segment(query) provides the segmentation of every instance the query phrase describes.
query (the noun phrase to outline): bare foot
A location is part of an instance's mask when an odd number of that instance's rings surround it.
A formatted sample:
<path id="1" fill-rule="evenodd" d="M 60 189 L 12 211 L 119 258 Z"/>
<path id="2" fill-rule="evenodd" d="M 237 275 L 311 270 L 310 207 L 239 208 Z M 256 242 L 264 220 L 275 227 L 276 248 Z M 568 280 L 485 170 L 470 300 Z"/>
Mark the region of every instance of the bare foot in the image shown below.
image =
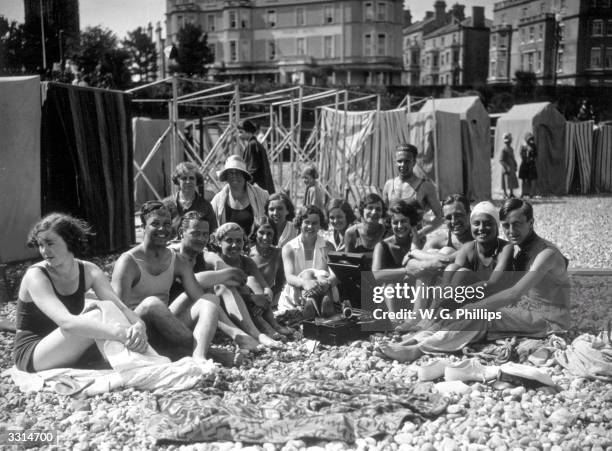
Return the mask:
<path id="1" fill-rule="evenodd" d="M 216 362 L 226 367 L 240 366 L 244 362 L 245 356 L 243 353 L 214 348 L 210 348 L 209 351 L 209 357 L 211 358 Z"/>
<path id="2" fill-rule="evenodd" d="M 255 351 L 259 345 L 259 342 L 251 336 L 245 334 L 243 335 L 237 335 L 234 339 L 234 341 L 239 348 L 244 350 L 251 351 Z"/>
<path id="3" fill-rule="evenodd" d="M 416 345 L 408 346 L 394 345 L 385 343 L 379 345 L 379 351 L 389 358 L 395 360 L 399 362 L 412 362 L 416 360 L 424 354 Z"/>
<path id="4" fill-rule="evenodd" d="M 265 334 L 260 334 L 258 337 L 260 344 L 265 346 L 268 347 L 277 349 L 282 347 L 284 345 L 279 341 L 275 340 L 271 338 Z"/>

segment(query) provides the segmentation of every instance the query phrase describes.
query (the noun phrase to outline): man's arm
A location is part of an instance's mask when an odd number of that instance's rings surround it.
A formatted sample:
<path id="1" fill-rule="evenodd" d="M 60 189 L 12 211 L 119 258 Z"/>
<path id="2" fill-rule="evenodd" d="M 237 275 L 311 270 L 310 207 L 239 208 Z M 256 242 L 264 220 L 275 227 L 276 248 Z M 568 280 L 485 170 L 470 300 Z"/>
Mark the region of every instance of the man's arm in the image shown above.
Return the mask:
<path id="1" fill-rule="evenodd" d="M 177 255 L 175 261 L 175 276 L 180 277 L 185 293 L 193 300 L 197 300 L 200 299 L 207 302 L 214 302 L 204 296 L 205 294 L 203 289 L 196 279 L 192 269 L 188 262 L 187 262 L 179 255 Z"/>
<path id="2" fill-rule="evenodd" d="M 111 286 L 114 291 L 121 300 L 129 299 L 131 298 L 132 288 L 140 277 L 139 269 L 133 260 L 124 252 L 118 259 L 114 266 L 111 279 Z"/>
<path id="3" fill-rule="evenodd" d="M 426 225 L 418 231 L 420 238 L 435 230 L 443 224 L 444 220 L 442 213 L 442 207 L 434 186 L 432 182 L 428 181 L 424 183 L 426 204 L 432 211 L 434 215 L 434 218 L 430 224 Z"/>
<path id="4" fill-rule="evenodd" d="M 565 263 L 560 255 L 551 249 L 545 249 L 538 254 L 529 270 L 520 278 L 516 284 L 476 303 L 470 304 L 465 307 L 472 308 L 485 308 L 491 310 L 496 310 L 519 301 L 521 297 L 542 280 L 548 272 L 558 270 L 564 269 Z"/>

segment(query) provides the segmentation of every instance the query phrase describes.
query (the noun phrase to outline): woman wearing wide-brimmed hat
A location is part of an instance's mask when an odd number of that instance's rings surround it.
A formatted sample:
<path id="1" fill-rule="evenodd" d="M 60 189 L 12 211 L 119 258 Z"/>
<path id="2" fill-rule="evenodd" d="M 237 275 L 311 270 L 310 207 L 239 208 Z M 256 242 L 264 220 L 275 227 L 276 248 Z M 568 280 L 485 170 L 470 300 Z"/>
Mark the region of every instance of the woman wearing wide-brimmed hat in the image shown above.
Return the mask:
<path id="1" fill-rule="evenodd" d="M 503 169 L 501 182 L 504 198 L 514 197 L 513 189 L 518 188 L 518 180 L 516 175 L 517 167 L 518 166 L 514 155 L 514 150 L 511 145 L 513 137 L 510 133 L 505 133 L 503 136 L 503 140 L 504 146 L 501 151 L 499 161 Z"/>
<path id="2" fill-rule="evenodd" d="M 251 233 L 255 217 L 265 216 L 265 205 L 269 197 L 268 191 L 250 183 L 252 179 L 242 158 L 236 155 L 231 155 L 226 161 L 223 170 L 218 173 L 219 180 L 227 183 L 214 197 L 211 203 L 219 225 L 229 222 L 238 223 L 246 232 Z"/>

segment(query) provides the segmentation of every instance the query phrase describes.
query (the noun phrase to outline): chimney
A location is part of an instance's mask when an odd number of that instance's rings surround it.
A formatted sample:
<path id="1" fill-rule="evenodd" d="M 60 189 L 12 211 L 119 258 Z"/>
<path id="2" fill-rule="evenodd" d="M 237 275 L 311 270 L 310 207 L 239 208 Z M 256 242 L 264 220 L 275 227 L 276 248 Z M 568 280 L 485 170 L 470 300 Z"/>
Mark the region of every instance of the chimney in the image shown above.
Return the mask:
<path id="1" fill-rule="evenodd" d="M 434 17 L 434 12 L 430 11 L 426 11 L 425 16 L 425 20 L 430 19 Z"/>
<path id="2" fill-rule="evenodd" d="M 461 5 L 457 3 L 455 3 L 451 8 L 451 16 L 455 18 L 459 21 L 463 21 L 465 18 L 465 14 L 464 9 L 465 11 L 465 5 Z"/>
<path id="3" fill-rule="evenodd" d="M 484 28 L 485 26 L 484 7 L 480 6 L 473 6 L 472 9 L 472 26 L 476 28 Z"/>
<path id="4" fill-rule="evenodd" d="M 435 17 L 436 21 L 439 22 L 444 22 L 445 20 L 445 15 L 446 3 L 442 0 L 438 0 L 434 3 Z"/>
<path id="5" fill-rule="evenodd" d="M 153 40 L 154 42 L 153 26 L 151 22 L 149 22 L 147 27 L 147 31 L 148 35 L 152 42 Z"/>
<path id="6" fill-rule="evenodd" d="M 412 17 L 410 9 L 404 9 L 403 12 L 403 26 L 405 27 L 411 25 L 412 21 Z"/>

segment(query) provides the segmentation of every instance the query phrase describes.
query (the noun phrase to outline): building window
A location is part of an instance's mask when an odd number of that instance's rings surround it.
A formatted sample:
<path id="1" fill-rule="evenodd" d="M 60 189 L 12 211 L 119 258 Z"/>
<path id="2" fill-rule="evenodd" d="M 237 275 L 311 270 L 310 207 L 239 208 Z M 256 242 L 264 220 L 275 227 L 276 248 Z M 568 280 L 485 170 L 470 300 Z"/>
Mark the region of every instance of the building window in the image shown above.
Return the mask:
<path id="1" fill-rule="evenodd" d="M 495 34 L 491 34 L 491 47 L 495 48 L 497 44 L 497 35 Z M 454 38 L 454 35 L 453 36 Z"/>
<path id="2" fill-rule="evenodd" d="M 216 61 L 216 44 L 214 43 L 212 43 L 208 45 L 209 51 L 210 51 L 211 59 L 213 62 Z"/>
<path id="3" fill-rule="evenodd" d="M 304 8 L 297 8 L 296 11 L 296 25 L 299 26 L 303 26 L 306 24 L 305 21 L 305 12 Z"/>
<path id="4" fill-rule="evenodd" d="M 496 71 L 496 63 L 493 59 L 490 63 L 490 77 L 495 77 Z"/>
<path id="5" fill-rule="evenodd" d="M 439 67 L 439 55 L 438 53 L 434 53 L 432 56 L 432 67 L 436 68 Z"/>
<path id="6" fill-rule="evenodd" d="M 441 42 L 441 46 L 444 47 L 445 45 L 445 38 L 443 37 L 441 37 L 440 42 Z"/>
<path id="7" fill-rule="evenodd" d="M 268 10 L 267 13 L 267 26 L 270 27 L 275 27 L 277 22 L 276 10 Z"/>
<path id="8" fill-rule="evenodd" d="M 276 58 L 276 42 L 273 40 L 269 40 L 267 45 L 268 51 L 268 59 L 271 60 L 275 60 Z"/>
<path id="9" fill-rule="evenodd" d="M 457 50 L 453 51 L 453 63 L 459 63 L 459 52 L 460 51 Z"/>
<path id="10" fill-rule="evenodd" d="M 533 26 L 530 26 L 529 29 L 529 38 L 530 42 L 533 42 L 535 38 L 535 30 Z"/>
<path id="11" fill-rule="evenodd" d="M 243 12 L 241 22 L 241 28 L 248 28 L 249 26 L 249 17 L 247 12 Z"/>
<path id="12" fill-rule="evenodd" d="M 607 28 L 606 33 L 608 36 L 612 36 L 612 20 L 608 20 L 607 23 Z"/>
<path id="13" fill-rule="evenodd" d="M 229 27 L 230 29 L 234 29 L 237 28 L 236 12 L 234 11 L 230 11 L 229 14 Z"/>
<path id="14" fill-rule="evenodd" d="M 563 51 L 559 51 L 557 55 L 557 72 L 563 72 Z"/>
<path id="15" fill-rule="evenodd" d="M 524 43 L 525 42 L 526 30 L 525 28 L 521 28 L 521 43 Z"/>
<path id="16" fill-rule="evenodd" d="M 372 53 L 372 35 L 367 33 L 364 37 L 364 56 L 373 56 Z"/>
<path id="17" fill-rule="evenodd" d="M 323 41 L 324 47 L 323 51 L 324 49 L 323 55 L 324 53 L 324 58 L 333 58 L 333 36 L 324 36 L 324 43 Z"/>
<path id="18" fill-rule="evenodd" d="M 542 51 L 537 51 L 536 72 L 536 73 L 540 73 L 542 70 L 542 65 L 543 61 L 542 60 Z"/>
<path id="19" fill-rule="evenodd" d="M 606 47 L 605 52 L 604 67 L 607 69 L 612 69 L 612 47 Z"/>
<path id="20" fill-rule="evenodd" d="M 413 65 L 419 65 L 419 53 L 417 50 L 413 50 L 411 53 L 411 61 Z"/>
<path id="21" fill-rule="evenodd" d="M 333 5 L 325 5 L 324 8 L 324 23 L 333 23 L 334 21 L 334 14 Z"/>
<path id="22" fill-rule="evenodd" d="M 538 40 L 542 41 L 544 37 L 544 25 L 542 24 L 539 25 L 538 36 Z"/>
<path id="23" fill-rule="evenodd" d="M 455 44 L 457 43 L 457 35 L 455 32 L 452 36 L 452 43 Z"/>
<path id="24" fill-rule="evenodd" d="M 385 2 L 378 2 L 377 7 L 377 20 L 380 21 L 386 21 L 387 19 L 387 3 Z"/>
<path id="25" fill-rule="evenodd" d="M 373 3 L 371 2 L 366 2 L 364 5 L 364 21 L 372 21 L 374 20 L 374 16 Z"/>
<path id="26" fill-rule="evenodd" d="M 233 62 L 237 61 L 237 45 L 236 41 L 233 40 L 229 42 L 230 54 L 230 61 Z"/>
<path id="27" fill-rule="evenodd" d="M 592 23 L 592 36 L 599 36 L 603 35 L 603 21 L 601 20 L 594 20 Z"/>
<path id="28" fill-rule="evenodd" d="M 305 49 L 305 39 L 303 38 L 297 38 L 296 43 L 296 54 L 299 55 L 304 55 L 306 54 Z"/>
<path id="29" fill-rule="evenodd" d="M 527 70 L 530 72 L 534 72 L 535 67 L 534 64 L 534 54 L 533 52 L 529 52 L 527 56 Z"/>
<path id="30" fill-rule="evenodd" d="M 212 14 L 211 14 L 207 16 L 207 27 L 208 31 L 215 31 L 215 16 Z"/>
<path id="31" fill-rule="evenodd" d="M 601 68 L 602 67 L 601 56 L 601 49 L 598 47 L 593 47 L 592 49 L 591 47 L 590 58 L 589 67 L 593 69 Z"/>
<path id="32" fill-rule="evenodd" d="M 383 33 L 379 34 L 378 33 L 377 42 L 377 56 L 385 56 L 386 54 L 386 35 Z"/>

